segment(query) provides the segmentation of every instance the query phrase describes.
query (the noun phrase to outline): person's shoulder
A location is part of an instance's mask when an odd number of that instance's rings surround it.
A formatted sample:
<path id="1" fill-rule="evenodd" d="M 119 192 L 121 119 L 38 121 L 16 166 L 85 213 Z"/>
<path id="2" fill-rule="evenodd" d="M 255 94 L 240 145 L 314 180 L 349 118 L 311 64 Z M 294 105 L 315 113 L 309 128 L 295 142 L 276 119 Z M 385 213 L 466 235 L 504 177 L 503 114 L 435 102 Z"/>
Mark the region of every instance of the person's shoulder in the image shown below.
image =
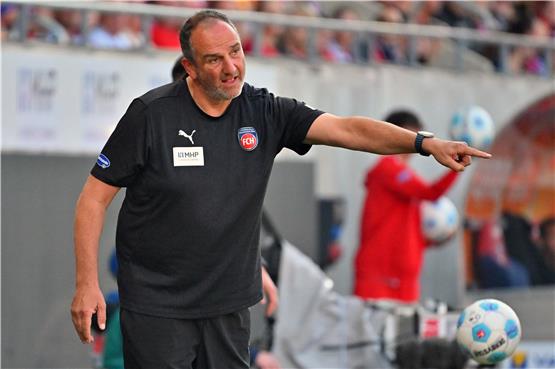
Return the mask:
<path id="1" fill-rule="evenodd" d="M 394 155 L 383 155 L 379 160 L 377 165 L 386 166 L 394 166 L 396 167 L 400 165 L 401 163 L 396 159 Z"/>
<path id="2" fill-rule="evenodd" d="M 395 155 L 385 155 L 381 157 L 375 167 L 376 171 L 382 172 L 395 172 L 407 169 L 407 166 L 397 159 Z"/>
<path id="3" fill-rule="evenodd" d="M 147 106 L 148 106 L 162 99 L 176 97 L 181 93 L 182 89 L 182 81 L 177 81 L 164 85 L 160 86 L 149 91 L 137 98 Z"/>
<path id="4" fill-rule="evenodd" d="M 247 83 L 244 83 L 243 89 L 243 93 L 246 98 L 252 100 L 268 98 L 273 98 L 274 96 L 273 94 L 268 91 L 268 90 L 269 89 L 256 87 Z"/>

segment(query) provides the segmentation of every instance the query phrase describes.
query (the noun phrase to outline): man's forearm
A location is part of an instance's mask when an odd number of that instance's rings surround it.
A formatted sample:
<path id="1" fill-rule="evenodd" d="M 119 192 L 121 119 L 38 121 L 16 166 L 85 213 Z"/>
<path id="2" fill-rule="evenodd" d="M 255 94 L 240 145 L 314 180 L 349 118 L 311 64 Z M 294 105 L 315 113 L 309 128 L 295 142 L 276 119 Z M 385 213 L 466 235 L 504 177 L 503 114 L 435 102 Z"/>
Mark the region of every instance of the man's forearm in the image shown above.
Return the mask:
<path id="1" fill-rule="evenodd" d="M 386 122 L 364 117 L 355 116 L 353 117 L 344 118 L 347 129 L 352 131 L 342 143 L 349 146 L 347 148 L 360 151 L 370 152 L 378 154 L 387 154 L 410 153 L 415 152 L 414 143 L 416 134 L 411 131 Z"/>
<path id="2" fill-rule="evenodd" d="M 93 285 L 98 285 L 98 247 L 105 216 L 105 207 L 94 200 L 81 195 L 76 206 L 76 212 L 74 228 L 74 249 L 76 261 L 76 286 Z"/>
<path id="3" fill-rule="evenodd" d="M 379 154 L 387 154 L 410 153 L 415 152 L 414 143 L 416 134 L 413 132 L 389 123 L 361 116 L 341 117 L 326 113 L 317 118 L 310 128 L 304 143 L 313 144 L 320 144 Z"/>

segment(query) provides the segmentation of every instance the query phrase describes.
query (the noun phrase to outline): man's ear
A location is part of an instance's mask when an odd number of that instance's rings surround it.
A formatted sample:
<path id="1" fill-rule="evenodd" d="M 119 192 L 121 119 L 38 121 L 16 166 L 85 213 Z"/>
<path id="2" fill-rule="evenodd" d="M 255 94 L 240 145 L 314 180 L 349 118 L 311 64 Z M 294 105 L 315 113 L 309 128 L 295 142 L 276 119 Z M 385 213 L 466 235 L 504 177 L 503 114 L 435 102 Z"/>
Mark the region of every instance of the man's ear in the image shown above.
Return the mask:
<path id="1" fill-rule="evenodd" d="M 187 58 L 183 57 L 181 61 L 181 63 L 188 75 L 191 76 L 192 79 L 196 79 L 197 75 L 195 67 Z"/>

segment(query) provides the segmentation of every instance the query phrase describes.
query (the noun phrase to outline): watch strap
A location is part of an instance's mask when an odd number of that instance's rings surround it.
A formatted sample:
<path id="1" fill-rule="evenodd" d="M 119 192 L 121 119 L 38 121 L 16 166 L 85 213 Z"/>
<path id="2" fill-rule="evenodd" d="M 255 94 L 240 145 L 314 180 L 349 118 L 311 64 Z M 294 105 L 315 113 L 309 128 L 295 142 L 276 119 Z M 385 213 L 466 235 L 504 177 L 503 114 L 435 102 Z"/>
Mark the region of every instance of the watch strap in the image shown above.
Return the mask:
<path id="1" fill-rule="evenodd" d="M 423 135 L 419 133 L 417 133 L 414 144 L 416 152 L 424 156 L 430 156 L 430 154 L 423 150 L 422 145 L 424 139 L 426 138 L 428 138 Z"/>

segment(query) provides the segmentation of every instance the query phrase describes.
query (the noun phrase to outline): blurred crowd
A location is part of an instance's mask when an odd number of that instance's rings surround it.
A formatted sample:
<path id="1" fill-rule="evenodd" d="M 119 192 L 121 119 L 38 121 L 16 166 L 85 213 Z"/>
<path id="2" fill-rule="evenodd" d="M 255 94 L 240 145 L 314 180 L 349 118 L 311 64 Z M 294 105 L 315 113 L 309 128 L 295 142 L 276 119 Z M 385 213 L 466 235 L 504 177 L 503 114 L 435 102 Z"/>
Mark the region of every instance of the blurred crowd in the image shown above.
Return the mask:
<path id="1" fill-rule="evenodd" d="M 214 1 L 133 1 L 149 4 L 195 8 L 210 8 L 226 10 L 237 10 L 340 19 L 348 21 L 358 20 L 464 27 L 481 31 L 498 31 L 530 36 L 555 38 L 555 1 L 364 1 L 256 1 L 252 0 Z M 51 43 L 85 45 L 96 48 L 129 50 L 150 46 L 161 49 L 180 50 L 178 31 L 185 20 L 179 17 L 155 18 L 147 30 L 140 16 L 127 13 L 104 13 L 57 9 L 40 6 L 32 6 L 28 8 L 29 16 L 26 38 Z M 352 32 L 319 30 L 314 41 L 316 56 L 326 61 L 342 63 L 374 61 L 380 63 L 409 64 L 409 49 L 415 46 L 415 63 L 428 64 L 441 52 L 442 43 L 439 39 L 421 38 L 412 46 L 406 37 L 395 35 L 380 35 L 370 41 Z M 503 64 L 498 48 L 493 45 L 477 45 L 469 44 L 469 48 L 496 68 L 512 73 L 525 73 L 548 76 L 550 67 L 544 52 L 528 47 L 512 47 Z M 265 57 L 290 57 L 303 60 L 310 58 L 309 33 L 305 27 L 285 27 L 269 24 L 263 27 L 260 54 Z M 1 8 L 2 41 L 22 39 L 17 22 L 21 15 L 21 7 L 3 1 Z M 254 52 L 254 28 L 252 24 L 238 23 L 246 55 Z M 149 37 L 145 37 L 145 32 L 150 32 Z M 148 39 L 151 45 L 145 45 Z"/>

